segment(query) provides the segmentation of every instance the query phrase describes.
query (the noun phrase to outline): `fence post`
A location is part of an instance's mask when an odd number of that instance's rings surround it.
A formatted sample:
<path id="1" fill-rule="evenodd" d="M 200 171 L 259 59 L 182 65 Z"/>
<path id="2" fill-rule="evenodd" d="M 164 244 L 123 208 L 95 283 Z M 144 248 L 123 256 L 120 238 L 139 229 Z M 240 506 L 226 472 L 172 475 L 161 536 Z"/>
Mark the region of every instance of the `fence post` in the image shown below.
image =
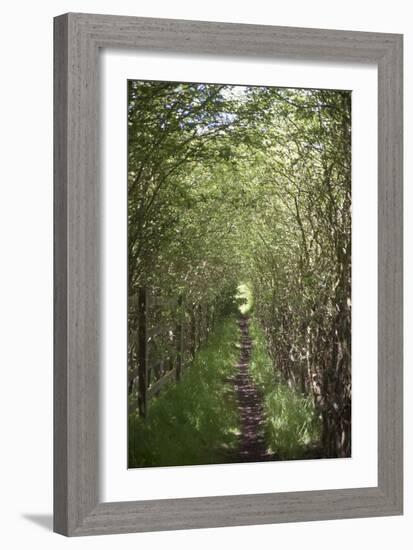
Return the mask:
<path id="1" fill-rule="evenodd" d="M 202 315 L 201 304 L 198 304 L 196 308 L 197 328 L 197 350 L 200 347 L 202 339 Z"/>
<path id="2" fill-rule="evenodd" d="M 178 308 L 177 338 L 176 336 L 177 347 L 176 380 L 177 382 L 180 380 L 182 372 L 183 350 L 183 322 L 184 318 L 183 305 L 183 299 L 182 295 L 180 295 L 177 302 Z"/>
<path id="3" fill-rule="evenodd" d="M 191 321 L 191 351 L 192 359 L 194 358 L 196 350 L 196 309 L 195 311 L 196 305 L 194 304 L 193 303 L 190 311 Z"/>
<path id="4" fill-rule="evenodd" d="M 202 308 L 201 318 L 202 320 L 202 331 L 203 335 L 202 340 L 205 341 L 206 341 L 207 335 L 207 315 L 206 304 L 204 301 Z"/>
<path id="5" fill-rule="evenodd" d="M 199 305 L 199 342 L 201 346 L 204 340 L 204 324 L 203 322 L 204 310 L 202 302 Z"/>
<path id="6" fill-rule="evenodd" d="M 206 302 L 206 339 L 208 340 L 209 335 L 210 331 L 210 307 L 209 302 Z"/>
<path id="7" fill-rule="evenodd" d="M 201 301 L 199 308 L 199 318 L 200 328 L 200 344 L 202 344 L 203 343 L 205 338 L 204 325 L 204 306 L 202 302 Z"/>
<path id="8" fill-rule="evenodd" d="M 134 385 L 135 383 L 135 379 L 137 375 L 137 366 L 133 356 L 132 345 L 131 341 L 133 336 L 134 344 L 138 350 L 137 331 L 134 334 L 133 330 L 131 333 L 128 333 L 128 352 L 127 350 L 128 356 L 128 398 L 133 394 Z"/>
<path id="9" fill-rule="evenodd" d="M 138 410 L 141 417 L 146 417 L 147 409 L 147 336 L 146 332 L 147 324 L 147 292 L 146 288 L 140 288 L 138 295 L 138 339 L 139 343 L 138 358 Z"/>

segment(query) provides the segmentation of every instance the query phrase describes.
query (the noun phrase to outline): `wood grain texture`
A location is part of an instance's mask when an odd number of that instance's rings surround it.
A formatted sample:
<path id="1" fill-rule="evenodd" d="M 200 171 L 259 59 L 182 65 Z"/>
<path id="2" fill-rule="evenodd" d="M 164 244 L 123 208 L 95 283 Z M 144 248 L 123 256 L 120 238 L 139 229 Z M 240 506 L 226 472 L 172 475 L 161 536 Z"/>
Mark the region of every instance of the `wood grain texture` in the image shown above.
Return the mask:
<path id="1" fill-rule="evenodd" d="M 55 21 L 54 32 L 54 154 L 54 529 L 59 532 L 68 532 L 67 519 L 68 486 L 67 463 L 67 442 L 68 438 L 67 413 L 68 408 L 67 393 L 67 282 L 67 233 L 65 224 L 67 217 L 67 100 L 67 78 L 68 74 L 67 57 L 68 34 L 67 25 L 67 19 L 59 19 Z"/>
<path id="2" fill-rule="evenodd" d="M 66 536 L 256 524 L 401 514 L 403 501 L 402 450 L 402 36 L 391 34 L 293 28 L 80 14 L 66 14 L 55 19 L 54 154 L 55 293 L 54 306 L 55 329 L 54 350 L 54 530 Z M 98 54 L 102 47 L 131 48 L 153 51 L 276 58 L 280 57 L 317 60 L 377 63 L 379 79 L 379 179 L 378 276 L 379 280 L 378 365 L 379 411 L 378 440 L 378 487 L 372 488 L 146 501 L 101 503 L 99 497 L 99 423 L 100 227 L 98 91 L 99 87 Z"/>
<path id="3" fill-rule="evenodd" d="M 378 118 L 378 309 L 378 428 L 378 475 L 380 487 L 401 511 L 403 504 L 403 331 L 403 159 L 403 77 L 402 41 L 401 36 L 386 53 L 378 65 L 378 93 L 379 97 Z"/>

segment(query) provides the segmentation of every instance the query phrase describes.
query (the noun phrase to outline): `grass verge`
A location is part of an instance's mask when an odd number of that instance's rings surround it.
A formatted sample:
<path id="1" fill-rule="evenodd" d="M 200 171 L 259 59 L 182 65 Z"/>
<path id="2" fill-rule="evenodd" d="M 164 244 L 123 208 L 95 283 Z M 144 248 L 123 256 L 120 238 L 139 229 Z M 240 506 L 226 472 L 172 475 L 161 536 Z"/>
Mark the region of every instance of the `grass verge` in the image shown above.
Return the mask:
<path id="1" fill-rule="evenodd" d="M 208 464 L 229 461 L 238 442 L 239 424 L 235 398 L 231 385 L 226 382 L 232 374 L 239 352 L 236 347 L 239 337 L 238 329 L 234 318 L 228 318 L 219 323 L 207 342 L 198 353 L 193 364 L 185 370 L 181 382 L 177 384 L 172 384 L 150 402 L 148 417 L 144 421 L 134 413 L 129 416 L 129 436 L 128 468 L 140 467 Z"/>
<path id="2" fill-rule="evenodd" d="M 250 367 L 252 376 L 255 383 L 262 391 L 265 419 L 265 435 L 269 449 L 281 460 L 287 460 L 305 458 L 312 458 L 316 456 L 320 438 L 320 423 L 315 411 L 313 400 L 309 396 L 304 396 L 288 386 L 275 369 L 266 349 L 265 337 L 257 322 L 252 318 L 250 322 L 250 333 L 253 340 L 253 347 Z"/>

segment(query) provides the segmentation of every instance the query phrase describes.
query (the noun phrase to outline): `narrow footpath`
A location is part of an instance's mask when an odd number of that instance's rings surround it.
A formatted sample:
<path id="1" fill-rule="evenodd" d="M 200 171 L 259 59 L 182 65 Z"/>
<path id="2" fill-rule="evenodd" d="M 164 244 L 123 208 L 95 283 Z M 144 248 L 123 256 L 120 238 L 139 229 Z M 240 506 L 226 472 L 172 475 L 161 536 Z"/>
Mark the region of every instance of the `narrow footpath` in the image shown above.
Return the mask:
<path id="1" fill-rule="evenodd" d="M 241 350 L 239 363 L 236 366 L 237 372 L 233 379 L 234 386 L 241 422 L 241 430 L 237 461 L 240 462 L 259 462 L 273 459 L 272 455 L 267 452 L 263 432 L 264 415 L 261 396 L 251 377 L 249 370 L 249 366 L 251 357 L 252 341 L 249 335 L 248 320 L 248 316 L 242 316 L 239 321 L 239 326 L 241 334 L 240 343 Z"/>

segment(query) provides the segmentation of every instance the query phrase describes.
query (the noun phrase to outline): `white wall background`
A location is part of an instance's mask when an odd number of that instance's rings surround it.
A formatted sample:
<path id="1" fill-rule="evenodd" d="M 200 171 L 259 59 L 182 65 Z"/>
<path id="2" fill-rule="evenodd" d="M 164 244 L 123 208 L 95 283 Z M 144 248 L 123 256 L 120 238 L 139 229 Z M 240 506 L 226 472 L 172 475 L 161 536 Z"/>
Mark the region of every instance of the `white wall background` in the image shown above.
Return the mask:
<path id="1" fill-rule="evenodd" d="M 0 407 L 0 525 L 0 544 L 5 548 L 22 548 L 26 546 L 59 549 L 69 545 L 73 548 L 134 548 L 138 545 L 147 548 L 228 548 L 275 547 L 316 549 L 325 548 L 343 549 L 356 548 L 368 544 L 376 549 L 409 548 L 413 527 L 413 489 L 411 469 L 406 468 L 405 517 L 321 522 L 268 526 L 262 526 L 85 538 L 69 540 L 51 533 L 52 489 L 52 21 L 53 16 L 70 11 L 282 25 L 405 33 L 405 119 L 406 183 L 412 178 L 411 162 L 413 115 L 409 98 L 412 94 L 412 30 L 408 1 L 356 0 L 295 0 L 288 2 L 217 0 L 198 2 L 191 0 L 151 0 L 147 2 L 120 0 L 82 1 L 74 0 L 33 2 L 16 0 L 2 5 L 0 28 L 1 75 L 0 102 L 1 162 L 0 237 L 2 262 L 0 272 L 0 352 L 1 364 Z M 406 282 L 413 277 L 411 247 L 412 217 L 408 215 L 413 207 L 411 187 L 405 185 Z M 406 366 L 410 363 L 412 316 L 408 308 L 412 305 L 412 293 L 406 283 Z M 412 404 L 406 398 L 406 465 L 412 464 Z M 412 385 L 412 376 L 406 367 L 405 394 L 409 396 Z"/>

